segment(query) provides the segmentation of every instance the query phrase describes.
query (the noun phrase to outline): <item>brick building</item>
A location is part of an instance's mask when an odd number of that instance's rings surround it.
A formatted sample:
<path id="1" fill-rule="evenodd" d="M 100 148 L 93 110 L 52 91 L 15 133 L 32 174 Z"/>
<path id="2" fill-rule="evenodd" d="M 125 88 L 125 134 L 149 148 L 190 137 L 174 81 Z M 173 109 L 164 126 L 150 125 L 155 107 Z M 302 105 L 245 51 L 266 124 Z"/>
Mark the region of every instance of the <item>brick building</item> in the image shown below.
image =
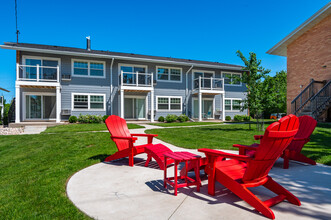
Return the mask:
<path id="1" fill-rule="evenodd" d="M 283 56 L 287 56 L 287 113 L 294 113 L 300 115 L 307 114 L 321 120 L 330 120 L 330 106 L 331 100 L 330 96 L 331 90 L 330 82 L 331 78 L 331 2 L 317 12 L 267 52 L 269 54 Z"/>

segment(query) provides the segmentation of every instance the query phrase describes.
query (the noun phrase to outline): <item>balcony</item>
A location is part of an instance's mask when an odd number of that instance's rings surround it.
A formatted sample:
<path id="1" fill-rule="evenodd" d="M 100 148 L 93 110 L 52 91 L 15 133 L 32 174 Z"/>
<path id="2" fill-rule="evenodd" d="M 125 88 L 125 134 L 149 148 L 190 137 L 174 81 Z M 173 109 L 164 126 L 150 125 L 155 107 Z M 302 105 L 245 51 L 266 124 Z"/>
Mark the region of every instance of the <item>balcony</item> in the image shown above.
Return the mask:
<path id="1" fill-rule="evenodd" d="M 193 84 L 194 86 L 193 93 L 199 93 L 199 92 L 211 94 L 220 94 L 224 92 L 224 78 L 203 77 L 202 77 L 201 77 L 194 79 Z"/>
<path id="2" fill-rule="evenodd" d="M 150 91 L 153 89 L 153 73 L 149 73 L 131 72 L 125 72 L 121 71 L 120 77 L 120 81 L 121 89 L 130 90 L 138 90 L 145 91 L 143 90 Z"/>
<path id="3" fill-rule="evenodd" d="M 30 65 L 25 65 L 17 64 L 17 72 L 16 70 L 17 78 L 17 82 L 22 85 L 27 84 L 25 85 L 34 84 L 46 84 L 44 85 L 55 83 L 59 83 L 59 66 L 50 66 Z"/>

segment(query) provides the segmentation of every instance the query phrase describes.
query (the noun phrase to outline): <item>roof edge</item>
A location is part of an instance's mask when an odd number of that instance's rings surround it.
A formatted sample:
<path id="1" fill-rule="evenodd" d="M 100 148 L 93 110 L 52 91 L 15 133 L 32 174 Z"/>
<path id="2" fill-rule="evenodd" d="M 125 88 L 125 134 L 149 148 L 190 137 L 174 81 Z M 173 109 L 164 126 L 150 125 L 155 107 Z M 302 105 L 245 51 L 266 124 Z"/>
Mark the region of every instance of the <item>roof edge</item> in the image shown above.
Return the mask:
<path id="1" fill-rule="evenodd" d="M 38 52 L 52 54 L 71 55 L 88 57 L 103 58 L 112 58 L 126 60 L 140 61 L 144 61 L 156 63 L 165 63 L 181 65 L 199 67 L 213 68 L 220 69 L 231 70 L 242 71 L 244 67 L 245 66 L 224 66 L 222 65 L 204 64 L 192 62 L 186 62 L 167 60 L 152 58 L 132 57 L 128 56 L 104 54 L 90 53 L 84 53 L 72 51 L 55 50 L 49 49 L 44 49 L 29 47 L 22 47 L 15 45 L 10 45 L 2 44 L 4 45 L 0 45 L 0 48 L 5 49 L 18 50 L 23 51 Z"/>
<path id="2" fill-rule="evenodd" d="M 293 42 L 296 39 L 308 30 L 305 31 L 304 30 L 310 24 L 322 15 L 331 8 L 331 2 L 329 2 L 323 7 L 315 13 L 309 18 L 294 30 L 270 49 L 266 52 L 267 54 L 283 56 L 287 56 L 287 54 L 275 53 L 275 51 L 279 48 L 283 46 L 288 42 L 286 41 L 290 41 L 292 37 L 295 37 L 293 36 L 301 31 L 304 31 L 303 33 L 302 33 L 290 42 L 289 43 Z M 287 43 L 286 47 L 288 45 Z M 322 20 L 324 17 L 321 19 Z"/>

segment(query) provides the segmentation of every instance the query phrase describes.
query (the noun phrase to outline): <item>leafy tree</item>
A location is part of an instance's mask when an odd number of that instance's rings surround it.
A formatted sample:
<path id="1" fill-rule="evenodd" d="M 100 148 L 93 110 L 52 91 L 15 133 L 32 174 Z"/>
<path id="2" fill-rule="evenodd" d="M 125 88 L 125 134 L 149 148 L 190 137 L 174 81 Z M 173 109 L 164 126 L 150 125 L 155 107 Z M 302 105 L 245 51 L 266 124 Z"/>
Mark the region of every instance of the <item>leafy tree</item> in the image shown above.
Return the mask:
<path id="1" fill-rule="evenodd" d="M 271 77 L 272 76 L 265 76 L 261 89 L 262 89 L 263 99 L 262 104 L 263 102 L 264 110 L 262 110 L 268 114 L 268 115 L 272 113 L 281 113 L 286 112 L 286 108 L 287 80 L 287 75 L 286 71 L 282 70 L 284 71 L 277 72 L 275 76 Z"/>
<path id="2" fill-rule="evenodd" d="M 261 60 L 258 60 L 255 53 L 251 52 L 250 51 L 248 60 L 243 54 L 238 49 L 237 54 L 241 59 L 244 63 L 245 67 L 242 69 L 247 70 L 243 73 L 242 78 L 236 79 L 246 84 L 247 89 L 247 93 L 246 97 L 243 101 L 242 109 L 248 109 L 250 114 L 256 118 L 263 113 L 264 108 L 263 105 L 263 99 L 264 99 L 263 95 L 262 82 L 265 77 L 270 73 L 270 70 L 266 69 L 261 66 Z"/>

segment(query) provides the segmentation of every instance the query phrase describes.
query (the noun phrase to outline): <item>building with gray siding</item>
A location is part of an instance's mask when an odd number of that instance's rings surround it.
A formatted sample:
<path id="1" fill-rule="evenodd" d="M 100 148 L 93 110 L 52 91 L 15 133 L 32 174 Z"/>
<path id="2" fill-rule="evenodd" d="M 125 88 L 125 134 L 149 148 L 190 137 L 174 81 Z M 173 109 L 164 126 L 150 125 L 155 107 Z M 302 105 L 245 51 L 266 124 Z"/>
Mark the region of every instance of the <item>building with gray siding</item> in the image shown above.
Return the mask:
<path id="1" fill-rule="evenodd" d="M 191 118 L 198 120 L 217 119 L 224 120 L 227 115 L 232 117 L 237 114 L 247 114 L 247 111 L 240 111 L 241 100 L 245 99 L 246 86 L 237 81 L 235 77 L 239 77 L 243 74 L 242 66 L 212 62 L 142 55 L 76 48 L 35 44 L 17 43 L 6 43 L 0 46 L 4 49 L 17 50 L 16 79 L 16 115 L 15 122 L 30 121 L 54 121 L 59 122 L 68 120 L 70 115 L 78 116 L 82 114 L 108 115 L 113 114 L 118 115 L 128 120 L 156 120 L 161 116 L 186 114 Z"/>

